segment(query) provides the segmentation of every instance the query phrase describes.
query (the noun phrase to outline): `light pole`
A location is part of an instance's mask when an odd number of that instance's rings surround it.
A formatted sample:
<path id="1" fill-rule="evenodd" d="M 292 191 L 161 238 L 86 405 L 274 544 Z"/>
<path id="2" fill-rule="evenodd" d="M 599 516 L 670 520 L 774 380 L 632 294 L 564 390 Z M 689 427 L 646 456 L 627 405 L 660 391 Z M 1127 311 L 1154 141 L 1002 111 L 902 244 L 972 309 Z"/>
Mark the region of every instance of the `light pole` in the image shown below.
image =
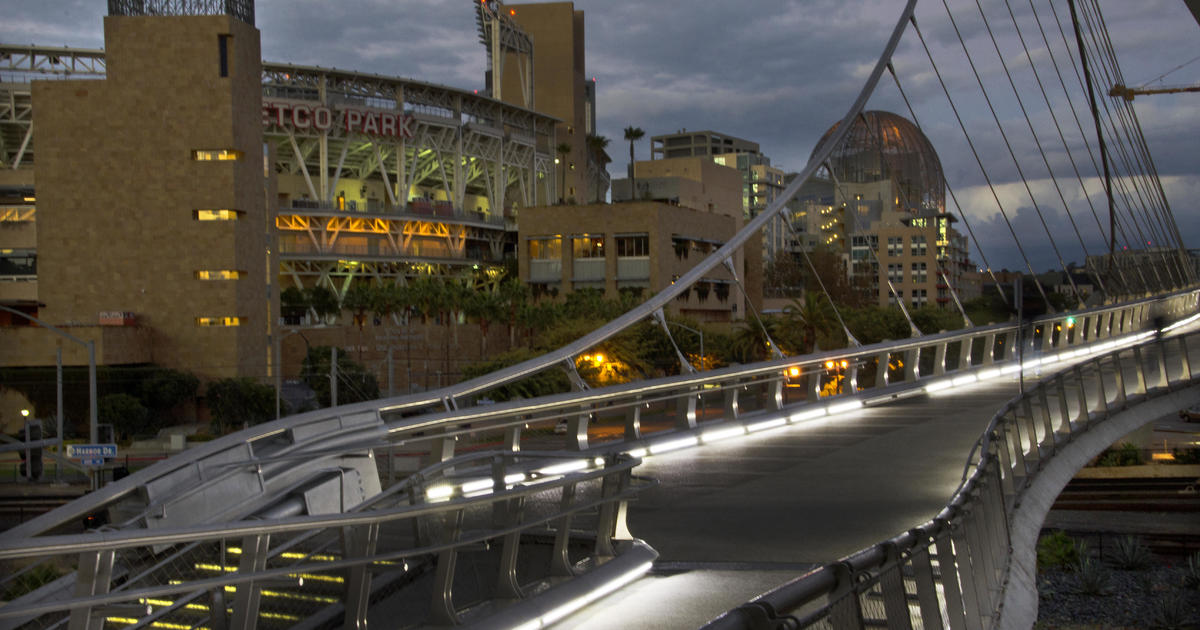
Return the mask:
<path id="1" fill-rule="evenodd" d="M 668 321 L 667 324 L 677 326 L 683 329 L 694 333 L 699 336 L 699 355 L 700 369 L 705 370 L 704 335 L 702 331 L 674 321 Z"/>
<path id="2" fill-rule="evenodd" d="M 58 335 L 87 348 L 88 354 L 89 378 L 89 442 L 95 444 L 98 439 L 98 422 L 97 389 L 95 346 L 94 341 L 90 340 L 86 341 L 67 333 L 55 326 L 20 311 L 0 305 L 0 309 L 20 316 L 32 321 Z M 60 425 L 59 432 L 59 455 L 62 456 L 62 430 Z M 59 376 L 59 386 L 61 389 L 61 370 Z M 60 399 L 60 415 L 61 419 L 61 397 Z"/>

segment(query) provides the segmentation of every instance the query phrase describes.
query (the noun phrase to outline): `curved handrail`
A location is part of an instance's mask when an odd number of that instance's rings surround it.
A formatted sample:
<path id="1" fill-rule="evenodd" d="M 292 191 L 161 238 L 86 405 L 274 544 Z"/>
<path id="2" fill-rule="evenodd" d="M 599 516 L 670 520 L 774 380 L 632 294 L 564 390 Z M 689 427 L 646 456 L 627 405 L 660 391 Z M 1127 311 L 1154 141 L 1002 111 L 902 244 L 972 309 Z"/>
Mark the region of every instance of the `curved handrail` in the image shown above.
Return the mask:
<path id="1" fill-rule="evenodd" d="M 1195 332 L 1165 340 L 1155 331 L 1136 333 L 1133 344 L 1087 360 L 1099 385 L 1096 404 L 1089 403 L 1082 369 L 1075 367 L 1068 371 L 1077 382 L 1068 386 L 1063 372 L 1046 376 L 1028 390 L 1008 401 L 993 417 L 968 455 L 967 468 L 974 468 L 938 515 L 917 527 L 800 576 L 724 614 L 704 626 L 705 630 L 729 630 L 756 627 L 752 619 L 788 620 L 788 627 L 803 628 L 818 624 L 834 613 L 864 615 L 862 597 L 884 598 L 885 617 L 910 617 L 909 595 L 902 583 L 895 585 L 901 575 L 915 582 L 921 617 L 927 626 L 968 627 L 961 620 L 993 617 L 1008 579 L 1009 513 L 1028 478 L 1036 474 L 1038 466 L 1029 468 L 1025 458 L 1040 458 L 1045 449 L 1055 449 L 1078 432 L 1085 431 L 1127 405 L 1131 397 L 1163 395 L 1200 382 L 1200 370 L 1187 356 L 1188 347 L 1200 338 Z M 1044 398 L 1051 387 L 1057 387 L 1063 396 L 1074 386 L 1078 386 L 1078 409 L 1042 405 L 1032 419 L 1019 414 L 1020 408 Z M 1159 385 L 1149 385 L 1147 364 L 1141 360 L 1140 344 L 1155 336 L 1161 354 L 1154 369 Z M 1131 366 L 1120 355 L 1133 351 L 1136 360 L 1132 367 L 1137 378 L 1125 382 L 1123 370 Z M 802 619 L 791 612 L 818 602 L 822 596 L 829 599 Z M 1167 362 L 1165 345 L 1169 343 L 1177 344 L 1180 355 L 1172 365 Z M 1107 370 L 1116 382 L 1115 397 L 1110 400 L 1104 381 Z M 930 569 L 930 558 L 936 553 L 940 569 L 937 581 Z M 951 617 L 942 620 L 942 610 Z M 938 609 L 939 597 L 945 605 Z"/>

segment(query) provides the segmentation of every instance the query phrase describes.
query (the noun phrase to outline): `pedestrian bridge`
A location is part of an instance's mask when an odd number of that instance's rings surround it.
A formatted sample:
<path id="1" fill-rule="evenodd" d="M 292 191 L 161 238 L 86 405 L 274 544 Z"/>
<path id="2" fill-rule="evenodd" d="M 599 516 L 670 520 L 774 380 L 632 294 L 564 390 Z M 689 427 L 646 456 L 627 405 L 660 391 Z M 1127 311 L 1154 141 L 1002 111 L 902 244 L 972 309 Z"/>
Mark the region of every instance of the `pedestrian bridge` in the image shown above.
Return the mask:
<path id="1" fill-rule="evenodd" d="M 857 526 L 863 541 L 886 540 L 834 562 L 857 548 L 831 544 L 823 566 L 713 620 L 713 627 L 742 627 L 800 615 L 839 627 L 904 617 L 916 626 L 1023 627 L 1032 621 L 1015 614 L 1033 609 L 1032 550 L 1042 518 L 1061 485 L 1091 456 L 1139 424 L 1200 400 L 1198 338 L 1183 331 L 1197 313 L 1196 291 L 1043 318 L 1022 326 L 1003 324 L 538 399 L 469 407 L 445 396 L 397 399 L 317 411 L 246 429 L 183 453 L 5 533 L 0 549 L 11 583 L 50 566 L 62 576 L 0 606 L 0 623 L 87 628 L 116 623 L 138 627 L 359 627 L 368 620 L 405 619 L 404 626 L 542 627 L 643 576 L 664 549 L 663 562 L 788 558 L 788 532 L 817 537 Z M 737 476 L 781 463 L 770 447 L 805 431 L 850 437 L 865 414 L 899 426 L 934 412 L 953 420 L 961 409 L 971 421 L 932 425 L 925 435 L 935 445 L 915 463 L 908 449 L 882 449 L 869 477 L 914 480 L 907 494 L 892 501 L 829 476 L 795 480 L 786 496 L 755 494 Z M 687 448 L 685 464 L 657 481 L 640 472 L 641 460 Z M 732 514 L 688 489 L 711 481 L 718 474 L 741 514 Z M 740 442 L 760 448 L 739 466 L 709 466 L 709 454 Z M 850 495 L 853 511 L 804 509 L 823 493 Z M 637 495 L 685 499 L 657 517 Z M 82 517 L 105 514 L 107 526 L 75 534 Z M 848 384 L 839 395 L 818 395 L 838 375 Z M 687 544 L 722 554 L 688 556 Z M 1014 379 L 1024 371 L 1024 393 L 1016 396 Z M 567 434 L 553 432 L 564 418 Z"/>

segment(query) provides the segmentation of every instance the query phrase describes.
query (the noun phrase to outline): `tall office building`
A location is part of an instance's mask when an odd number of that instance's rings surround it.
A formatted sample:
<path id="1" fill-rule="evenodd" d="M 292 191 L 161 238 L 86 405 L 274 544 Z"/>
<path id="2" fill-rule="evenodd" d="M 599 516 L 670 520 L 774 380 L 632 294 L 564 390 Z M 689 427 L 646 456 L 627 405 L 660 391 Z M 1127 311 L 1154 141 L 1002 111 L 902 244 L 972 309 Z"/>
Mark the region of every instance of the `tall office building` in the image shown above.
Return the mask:
<path id="1" fill-rule="evenodd" d="M 205 377 L 266 374 L 268 362 L 267 334 L 273 318 L 267 283 L 275 275 L 268 254 L 267 196 L 261 109 L 261 56 L 252 3 L 227 2 L 213 15 L 180 14 L 189 11 L 205 12 L 205 5 L 110 3 L 110 15 L 104 19 L 107 76 L 100 80 L 35 81 L 32 85 L 33 121 L 36 132 L 37 281 L 40 318 L 57 323 L 114 324 L 133 312 L 152 333 L 147 359 L 166 366 L 185 368 Z"/>
<path id="2" fill-rule="evenodd" d="M 589 139 L 596 134 L 595 82 L 586 75 L 584 12 L 575 9 L 573 1 L 527 4 L 504 4 L 496 0 L 478 3 L 480 34 L 493 60 L 487 83 L 493 95 L 506 102 L 558 118 L 560 122 L 555 126 L 555 152 L 558 160 L 556 184 L 560 189 L 557 198 L 569 202 L 585 203 L 604 200 L 607 195 L 609 180 L 604 164 L 604 152 L 596 150 Z M 570 148 L 565 152 L 557 152 L 560 146 Z"/>

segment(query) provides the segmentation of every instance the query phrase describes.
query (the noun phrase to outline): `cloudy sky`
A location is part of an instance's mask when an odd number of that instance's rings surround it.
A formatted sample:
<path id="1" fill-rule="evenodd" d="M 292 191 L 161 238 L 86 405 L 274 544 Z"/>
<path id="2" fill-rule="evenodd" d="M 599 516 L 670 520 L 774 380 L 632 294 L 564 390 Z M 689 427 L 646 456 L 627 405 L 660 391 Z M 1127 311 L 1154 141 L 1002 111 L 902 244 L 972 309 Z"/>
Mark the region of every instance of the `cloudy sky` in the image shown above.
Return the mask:
<path id="1" fill-rule="evenodd" d="M 598 131 L 611 139 L 614 178 L 623 174 L 628 152 L 621 129 L 632 124 L 648 132 L 635 149 L 640 157 L 649 157 L 649 135 L 708 129 L 757 141 L 776 166 L 790 171 L 802 168 L 820 135 L 847 110 L 889 35 L 902 4 L 895 0 L 755 0 L 751 1 L 575 0 L 586 15 L 587 72 L 598 80 Z M 973 260 L 996 267 L 1024 267 L 999 208 L 1003 206 L 1038 272 L 1058 265 L 1047 230 L 1065 261 L 1083 262 L 1083 251 L 1103 252 L 1098 222 L 1107 226 L 1102 190 L 1087 152 L 1072 153 L 1085 182 L 1079 186 L 1027 60 L 1033 58 L 1069 146 L 1082 150 L 1081 136 L 1049 59 L 1058 58 L 1069 85 L 1075 80 L 1048 0 L 981 0 L 1004 59 L 1016 82 L 1021 103 L 1010 86 L 974 0 L 949 0 L 949 5 L 1034 194 L 1032 202 L 986 106 L 941 0 L 922 0 L 916 17 L 1002 201 L 998 206 L 970 152 L 918 40 L 908 33 L 895 60 L 895 68 L 983 250 L 970 243 Z M 413 78 L 468 89 L 482 89 L 486 53 L 476 37 L 472 0 L 257 0 L 257 25 L 262 32 L 264 58 L 273 61 L 337 67 Z M 1160 84 L 1200 85 L 1200 28 L 1181 0 L 1099 0 L 1127 84 L 1140 86 L 1168 73 Z M 1186 245 L 1200 248 L 1200 150 L 1200 93 L 1137 97 L 1135 108 Z M 4 43 L 101 47 L 105 2 L 96 0 L 6 0 L 0 38 Z M 908 113 L 893 83 L 886 76 L 868 108 Z M 1029 112 L 1059 182 L 1051 180 L 1021 113 L 1022 104 Z M 1085 102 L 1075 99 L 1076 113 L 1088 134 L 1093 133 Z M 1016 19 L 1029 50 L 1027 57 L 1012 23 Z M 1070 23 L 1065 3 L 1055 2 L 1060 18 Z M 1033 9 L 1048 34 L 1050 46 L 1045 45 Z"/>

